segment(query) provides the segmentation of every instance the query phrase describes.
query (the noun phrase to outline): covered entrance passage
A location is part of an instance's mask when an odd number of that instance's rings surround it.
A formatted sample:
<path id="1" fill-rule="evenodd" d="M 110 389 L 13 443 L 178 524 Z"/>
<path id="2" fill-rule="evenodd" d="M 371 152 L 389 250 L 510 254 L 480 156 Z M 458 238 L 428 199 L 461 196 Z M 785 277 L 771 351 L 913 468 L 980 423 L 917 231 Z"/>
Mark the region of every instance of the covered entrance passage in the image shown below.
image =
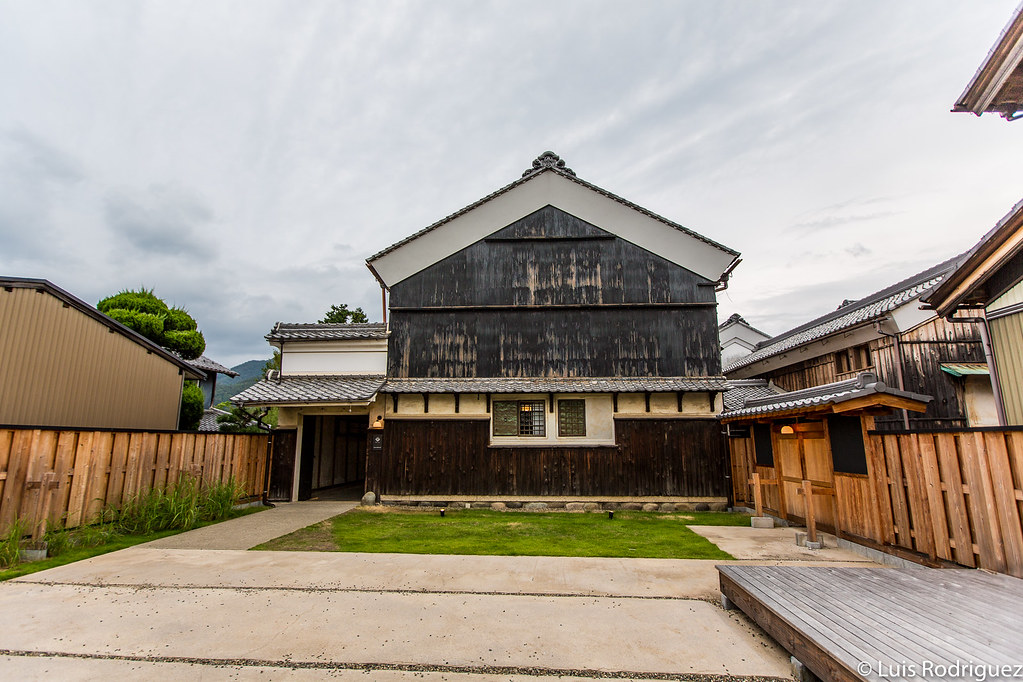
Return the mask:
<path id="1" fill-rule="evenodd" d="M 361 498 L 366 465 L 368 414 L 352 415 L 320 415 L 303 417 L 298 500 L 308 500 L 318 493 L 333 492 L 333 496 L 347 492 L 356 499 Z"/>

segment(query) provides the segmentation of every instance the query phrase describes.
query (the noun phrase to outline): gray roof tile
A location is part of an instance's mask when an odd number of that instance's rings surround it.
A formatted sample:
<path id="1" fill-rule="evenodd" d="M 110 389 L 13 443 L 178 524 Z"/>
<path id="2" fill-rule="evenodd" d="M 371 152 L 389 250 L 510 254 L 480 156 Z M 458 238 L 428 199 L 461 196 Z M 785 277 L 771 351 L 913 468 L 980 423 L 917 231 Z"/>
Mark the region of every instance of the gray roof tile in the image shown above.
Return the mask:
<path id="1" fill-rule="evenodd" d="M 726 374 L 817 340 L 850 328 L 881 319 L 891 311 L 917 298 L 940 282 L 943 277 L 954 268 L 959 256 L 935 266 L 873 294 L 843 306 L 839 309 L 758 344 L 756 349 L 750 354 L 734 361 L 723 370 Z"/>
<path id="2" fill-rule="evenodd" d="M 314 323 L 288 323 L 278 322 L 265 338 L 269 341 L 280 340 L 312 340 L 316 341 L 329 340 L 376 339 L 385 339 L 389 336 L 385 323 L 360 323 L 338 324 Z"/>
<path id="3" fill-rule="evenodd" d="M 238 404 L 332 403 L 339 403 L 355 401 L 364 401 L 372 399 L 384 383 L 384 377 L 380 375 L 356 376 L 297 376 L 283 377 L 278 380 L 262 380 L 231 398 L 231 402 Z"/>
<path id="4" fill-rule="evenodd" d="M 207 373 L 215 373 L 224 374 L 228 376 L 234 377 L 238 376 L 238 373 L 216 362 L 202 354 L 199 358 L 192 360 L 185 360 L 194 367 Z"/>
<path id="5" fill-rule="evenodd" d="M 723 391 L 728 387 L 724 377 L 626 377 L 604 378 L 548 377 L 513 377 L 509 378 L 389 378 L 380 391 L 384 393 L 582 393 Z"/>
<path id="6" fill-rule="evenodd" d="M 740 409 L 746 399 L 775 396 L 783 392 L 780 388 L 770 385 L 766 379 L 740 379 L 728 381 L 729 389 L 723 393 L 724 407 L 725 411 Z"/>
<path id="7" fill-rule="evenodd" d="M 873 394 L 886 394 L 929 403 L 934 398 L 925 395 L 893 389 L 878 380 L 873 373 L 863 372 L 855 378 L 802 390 L 745 399 L 741 407 L 724 411 L 721 416 L 724 419 L 737 417 L 764 416 L 774 413 L 787 412 L 804 408 L 822 407 Z"/>

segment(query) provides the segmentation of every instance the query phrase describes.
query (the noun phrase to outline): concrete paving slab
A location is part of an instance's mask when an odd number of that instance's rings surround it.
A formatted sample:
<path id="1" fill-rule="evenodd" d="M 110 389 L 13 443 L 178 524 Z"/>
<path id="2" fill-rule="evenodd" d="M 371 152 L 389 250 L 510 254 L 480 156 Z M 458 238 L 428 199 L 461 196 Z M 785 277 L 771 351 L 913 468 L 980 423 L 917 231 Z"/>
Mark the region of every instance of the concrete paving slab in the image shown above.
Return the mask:
<path id="1" fill-rule="evenodd" d="M 288 663 L 275 666 L 214 663 L 102 659 L 74 657 L 46 657 L 0 656 L 0 668 L 13 680 L 61 680 L 67 682 L 107 682 L 112 679 L 143 679 L 153 682 L 178 681 L 184 679 L 218 682 L 228 680 L 244 682 L 264 682 L 269 679 L 300 682 L 327 679 L 343 682 L 406 682 L 413 680 L 420 682 L 583 682 L 599 678 L 581 676 L 506 674 L 473 673 L 449 671 L 430 671 L 411 666 L 406 669 L 386 669 L 379 667 L 335 667 L 328 664 L 302 668 Z M 645 682 L 650 677 L 616 677 L 623 682 Z"/>
<path id="2" fill-rule="evenodd" d="M 139 547 L 190 549 L 226 549 L 245 550 L 358 507 L 358 502 L 320 501 L 308 501 L 299 503 L 281 503 L 271 509 L 150 542 Z"/>
<path id="3" fill-rule="evenodd" d="M 496 666 L 507 670 L 520 668 L 585 673 L 596 672 L 786 676 L 789 662 L 779 649 L 755 630 L 745 618 L 700 601 L 655 599 L 458 594 L 354 592 L 74 586 L 8 582 L 0 587 L 0 613 L 19 614 L 18 627 L 0 629 L 0 653 L 87 654 L 102 656 L 236 660 L 280 664 L 289 662 L 453 666 L 469 671 Z"/>
<path id="4" fill-rule="evenodd" d="M 760 562 L 782 561 L 819 562 L 845 562 L 875 564 L 865 557 L 850 550 L 838 548 L 836 536 L 818 531 L 818 536 L 825 543 L 821 549 L 813 550 L 796 545 L 795 536 L 797 532 L 805 532 L 805 528 L 786 527 L 764 528 L 755 528 L 744 526 L 699 526 L 691 525 L 690 529 L 704 537 L 739 560 L 748 560 Z"/>
<path id="5" fill-rule="evenodd" d="M 196 551 L 152 548 L 152 544 L 104 555 L 19 578 L 12 582 L 94 585 L 308 589 L 397 592 L 452 592 L 509 594 L 588 595 L 624 597 L 703 599 L 716 602 L 719 597 L 719 578 L 714 565 L 733 562 L 700 560 L 648 559 L 384 554 L 328 552 Z"/>

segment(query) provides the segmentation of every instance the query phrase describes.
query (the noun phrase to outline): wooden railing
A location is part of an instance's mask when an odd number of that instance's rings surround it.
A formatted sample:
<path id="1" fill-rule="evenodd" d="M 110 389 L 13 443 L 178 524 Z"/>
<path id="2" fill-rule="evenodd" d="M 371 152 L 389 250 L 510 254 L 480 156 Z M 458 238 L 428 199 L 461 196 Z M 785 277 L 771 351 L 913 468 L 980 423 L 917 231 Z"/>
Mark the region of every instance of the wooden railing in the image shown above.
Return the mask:
<path id="1" fill-rule="evenodd" d="M 61 525 L 70 528 L 95 522 L 105 508 L 117 506 L 131 496 L 152 488 L 175 483 L 184 473 L 207 483 L 236 481 L 251 498 L 263 494 L 268 437 L 263 435 L 180 432 L 99 431 L 15 428 L 0 428 L 0 533 L 8 528 L 15 518 L 25 521 L 37 536 L 48 526 Z"/>

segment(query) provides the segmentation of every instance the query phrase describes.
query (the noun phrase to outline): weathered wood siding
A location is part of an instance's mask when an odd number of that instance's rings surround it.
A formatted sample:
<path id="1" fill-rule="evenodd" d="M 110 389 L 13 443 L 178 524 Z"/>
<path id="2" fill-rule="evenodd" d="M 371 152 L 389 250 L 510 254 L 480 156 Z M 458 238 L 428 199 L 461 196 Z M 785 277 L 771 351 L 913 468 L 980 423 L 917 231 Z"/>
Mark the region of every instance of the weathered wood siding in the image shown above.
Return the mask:
<path id="1" fill-rule="evenodd" d="M 953 324 L 942 318 L 936 318 L 901 335 L 900 339 L 905 390 L 935 397 L 925 413 L 910 413 L 910 428 L 967 427 L 967 416 L 963 382 L 942 371 L 939 364 L 950 362 L 985 362 L 979 331 L 971 324 Z M 853 377 L 856 373 L 838 374 L 835 353 L 827 353 L 774 371 L 762 376 L 789 391 L 817 386 Z M 899 387 L 894 341 L 887 336 L 868 342 L 874 371 L 890 387 Z M 901 413 L 877 419 L 877 429 L 900 429 L 904 427 Z"/>
<path id="2" fill-rule="evenodd" d="M 726 497 L 728 464 L 717 420 L 615 419 L 617 446 L 587 447 L 493 447 L 489 445 L 489 420 L 404 420 L 391 418 L 387 423 L 382 453 L 369 452 L 366 489 L 387 495 L 534 495 Z"/>
<path id="3" fill-rule="evenodd" d="M 549 205 L 391 287 L 391 333 L 388 350 L 389 376 L 647 376 L 718 375 L 720 371 L 714 283 Z"/>

